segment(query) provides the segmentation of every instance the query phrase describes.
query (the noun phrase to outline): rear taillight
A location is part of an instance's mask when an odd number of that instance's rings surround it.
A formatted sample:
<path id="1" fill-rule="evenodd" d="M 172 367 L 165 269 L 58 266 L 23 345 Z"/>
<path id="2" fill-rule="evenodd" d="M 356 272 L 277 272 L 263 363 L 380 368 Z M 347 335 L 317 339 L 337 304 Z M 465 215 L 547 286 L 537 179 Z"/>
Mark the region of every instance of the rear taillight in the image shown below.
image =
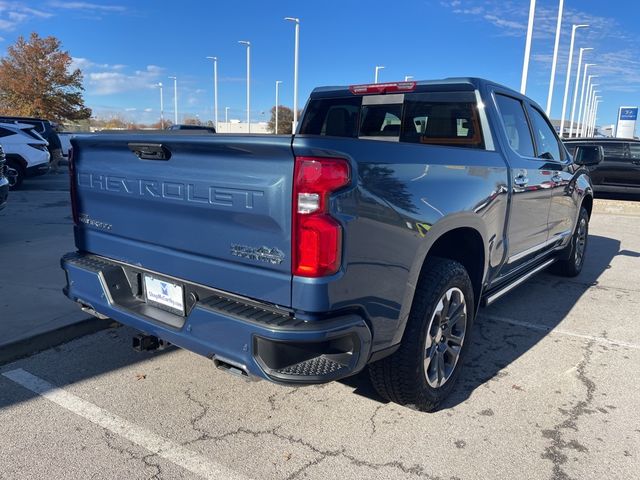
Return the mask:
<path id="1" fill-rule="evenodd" d="M 72 147 L 69 152 L 69 169 L 70 191 L 72 214 L 73 220 L 75 225 L 78 225 L 79 221 L 78 209 L 77 200 L 77 195 L 76 174 L 74 156 Z"/>
<path id="2" fill-rule="evenodd" d="M 350 178 L 350 170 L 348 162 L 344 159 L 307 157 L 296 157 L 294 171 L 292 247 L 292 275 L 308 277 L 320 277 L 336 273 L 340 269 L 342 244 L 342 227 L 329 213 L 329 198 L 332 193 L 348 185 Z"/>
<path id="3" fill-rule="evenodd" d="M 398 93 L 414 91 L 416 87 L 416 82 L 410 81 L 406 82 L 401 82 L 385 83 L 373 84 L 353 85 L 349 87 L 350 92 L 357 95 L 368 94 Z"/>

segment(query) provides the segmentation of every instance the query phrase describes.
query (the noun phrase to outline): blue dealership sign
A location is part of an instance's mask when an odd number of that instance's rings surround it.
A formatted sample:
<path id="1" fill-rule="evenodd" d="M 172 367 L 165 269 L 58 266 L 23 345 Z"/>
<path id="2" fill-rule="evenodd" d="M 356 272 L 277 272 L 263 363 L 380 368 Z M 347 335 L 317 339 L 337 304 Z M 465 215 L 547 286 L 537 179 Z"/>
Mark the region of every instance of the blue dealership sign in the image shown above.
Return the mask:
<path id="1" fill-rule="evenodd" d="M 622 120 L 629 120 L 633 121 L 637 120 L 638 112 L 638 108 L 636 107 L 634 108 L 621 108 L 620 111 L 620 115 L 619 119 Z"/>

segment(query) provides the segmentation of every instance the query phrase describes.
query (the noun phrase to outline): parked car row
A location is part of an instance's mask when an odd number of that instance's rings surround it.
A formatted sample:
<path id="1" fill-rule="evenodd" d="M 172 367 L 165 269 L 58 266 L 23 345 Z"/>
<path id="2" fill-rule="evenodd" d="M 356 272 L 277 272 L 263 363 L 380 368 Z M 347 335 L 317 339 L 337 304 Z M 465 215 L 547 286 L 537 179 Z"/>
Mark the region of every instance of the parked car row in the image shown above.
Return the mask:
<path id="1" fill-rule="evenodd" d="M 7 202 L 8 194 L 10 183 L 10 174 L 9 168 L 6 164 L 6 159 L 1 146 L 0 149 L 0 211 L 5 207 Z"/>
<path id="2" fill-rule="evenodd" d="M 65 157 L 65 152 L 59 136 L 56 130 L 56 125 L 48 120 L 30 117 L 0 116 L 0 144 L 3 148 L 6 156 L 6 164 L 9 174 L 4 177 L 9 181 L 11 188 L 20 188 L 25 178 L 43 174 L 48 172 L 52 165 L 55 169 Z"/>
<path id="3" fill-rule="evenodd" d="M 48 142 L 38 133 L 34 130 L 32 125 L 20 123 L 0 123 L 0 142 L 6 155 L 6 164 L 16 172 L 11 187 L 17 188 L 20 187 L 26 177 L 45 174 L 49 171 L 50 163 L 50 154 L 48 150 Z"/>

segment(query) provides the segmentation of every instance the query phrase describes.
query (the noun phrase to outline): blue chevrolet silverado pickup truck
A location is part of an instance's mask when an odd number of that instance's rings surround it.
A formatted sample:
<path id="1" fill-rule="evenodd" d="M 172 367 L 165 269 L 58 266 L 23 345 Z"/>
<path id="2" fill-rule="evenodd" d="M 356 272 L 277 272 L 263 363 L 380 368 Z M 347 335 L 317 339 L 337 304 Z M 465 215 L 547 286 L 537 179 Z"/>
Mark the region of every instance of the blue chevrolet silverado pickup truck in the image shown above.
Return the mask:
<path id="1" fill-rule="evenodd" d="M 425 411 L 434 409 L 452 390 L 471 340 L 471 327 L 479 307 L 492 302 L 547 266 L 562 275 L 577 276 L 584 262 L 593 192 L 585 166 L 602 160 L 599 147 L 580 147 L 571 158 L 538 104 L 508 88 L 479 78 L 316 88 L 310 96 L 295 136 L 185 135 L 166 133 L 92 135 L 72 141 L 71 190 L 77 251 L 64 256 L 61 264 L 67 275 L 65 294 L 95 316 L 112 318 L 145 333 L 136 338 L 138 349 L 154 348 L 166 341 L 212 359 L 217 367 L 247 378 L 261 378 L 284 384 L 316 384 L 350 376 L 368 367 L 373 385 L 384 398 Z"/>

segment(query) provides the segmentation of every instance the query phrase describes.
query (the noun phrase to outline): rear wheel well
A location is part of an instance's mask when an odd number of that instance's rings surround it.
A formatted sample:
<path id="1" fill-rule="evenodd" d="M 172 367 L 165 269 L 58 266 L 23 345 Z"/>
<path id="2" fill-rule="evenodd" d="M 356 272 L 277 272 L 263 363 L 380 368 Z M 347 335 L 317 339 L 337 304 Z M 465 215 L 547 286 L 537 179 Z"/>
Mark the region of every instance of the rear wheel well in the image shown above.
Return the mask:
<path id="1" fill-rule="evenodd" d="M 25 172 L 27 167 L 27 163 L 20 155 L 16 154 L 7 154 L 5 151 L 5 156 L 7 163 L 11 163 L 16 167 L 20 168 L 23 173 Z"/>
<path id="2" fill-rule="evenodd" d="M 484 243 L 482 237 L 478 231 L 472 228 L 462 227 L 450 231 L 439 237 L 429 251 L 423 265 L 422 269 L 421 278 L 429 263 L 429 259 L 435 257 L 444 258 L 456 261 L 464 266 L 471 280 L 474 292 L 475 301 L 475 305 L 478 306 L 482 289 L 482 283 L 484 275 L 485 257 Z"/>

